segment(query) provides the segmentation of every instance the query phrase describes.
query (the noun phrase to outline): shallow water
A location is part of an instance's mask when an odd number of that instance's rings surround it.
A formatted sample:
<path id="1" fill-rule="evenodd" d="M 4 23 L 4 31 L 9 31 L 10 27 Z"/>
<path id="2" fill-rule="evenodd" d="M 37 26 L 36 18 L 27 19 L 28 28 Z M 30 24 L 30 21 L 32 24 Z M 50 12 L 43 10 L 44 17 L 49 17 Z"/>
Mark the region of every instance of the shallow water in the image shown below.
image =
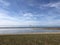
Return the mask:
<path id="1" fill-rule="evenodd" d="M 42 30 L 38 30 L 28 29 L 0 29 L 0 34 L 18 34 L 29 33 L 33 33 L 44 32 L 60 32 L 60 30 L 44 30 L 40 29 Z"/>

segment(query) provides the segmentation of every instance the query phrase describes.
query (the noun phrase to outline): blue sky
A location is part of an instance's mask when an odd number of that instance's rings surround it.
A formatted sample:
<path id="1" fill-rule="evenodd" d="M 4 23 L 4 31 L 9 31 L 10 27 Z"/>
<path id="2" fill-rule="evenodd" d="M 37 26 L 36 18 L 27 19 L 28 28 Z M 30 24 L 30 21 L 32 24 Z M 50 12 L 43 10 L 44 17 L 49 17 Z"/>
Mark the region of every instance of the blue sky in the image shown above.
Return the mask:
<path id="1" fill-rule="evenodd" d="M 16 26 L 31 26 L 29 25 L 36 26 L 60 26 L 60 0 L 0 0 L 0 26 L 13 26 L 11 25 Z"/>

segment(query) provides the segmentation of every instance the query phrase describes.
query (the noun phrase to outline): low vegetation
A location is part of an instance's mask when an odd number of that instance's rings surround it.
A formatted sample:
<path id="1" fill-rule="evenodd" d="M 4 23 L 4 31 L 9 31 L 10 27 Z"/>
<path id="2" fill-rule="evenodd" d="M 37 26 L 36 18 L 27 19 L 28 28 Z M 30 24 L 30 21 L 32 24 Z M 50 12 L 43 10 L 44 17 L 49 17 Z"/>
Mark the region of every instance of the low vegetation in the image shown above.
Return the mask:
<path id="1" fill-rule="evenodd" d="M 60 45 L 60 34 L 26 34 L 24 35 L 0 35 L 0 45 Z"/>

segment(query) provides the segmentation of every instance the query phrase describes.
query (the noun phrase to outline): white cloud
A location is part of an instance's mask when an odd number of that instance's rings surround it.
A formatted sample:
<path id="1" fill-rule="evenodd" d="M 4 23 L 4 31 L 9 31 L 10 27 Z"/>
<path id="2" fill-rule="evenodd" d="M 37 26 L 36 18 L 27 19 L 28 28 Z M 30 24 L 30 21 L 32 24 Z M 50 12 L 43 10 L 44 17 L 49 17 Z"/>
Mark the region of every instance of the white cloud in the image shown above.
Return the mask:
<path id="1" fill-rule="evenodd" d="M 60 8 L 60 2 L 56 2 L 58 3 L 52 3 L 48 4 L 48 6 L 58 8 Z"/>
<path id="2" fill-rule="evenodd" d="M 52 7 L 59 9 L 60 9 L 60 2 L 54 2 L 56 3 L 52 3 L 44 4 L 40 5 L 40 8 Z"/>
<path id="3" fill-rule="evenodd" d="M 9 6 L 10 4 L 10 3 L 4 0 L 0 0 L 0 5 L 3 4 L 1 5 Z"/>
<path id="4" fill-rule="evenodd" d="M 7 19 L 14 20 L 16 19 L 8 15 L 11 15 L 8 13 L 10 12 L 2 9 L 0 9 L 0 19 Z"/>
<path id="5" fill-rule="evenodd" d="M 15 26 L 13 25 L 17 26 L 21 25 L 19 26 L 37 26 L 35 25 L 40 26 L 44 26 L 42 25 L 49 26 L 56 25 L 60 24 L 60 20 L 53 20 L 54 16 L 50 16 L 52 17 L 48 16 L 44 17 L 47 19 L 44 21 L 39 21 L 29 20 L 31 21 L 27 20 L 22 20 L 22 18 L 20 22 L 20 18 L 19 20 L 17 16 L 17 18 L 9 16 L 7 11 L 4 12 L 0 12 L 0 26 Z M 30 15 L 26 15 L 24 16 L 28 16 Z M 24 17 L 23 19 L 25 19 Z"/>
<path id="6" fill-rule="evenodd" d="M 9 11 L 2 9 L 0 9 L 0 26 L 13 26 L 11 25 L 15 26 L 13 25 L 17 26 L 21 25 L 19 26 L 37 26 L 35 25 L 41 26 L 46 25 L 46 26 L 59 25 L 60 24 L 60 20 L 52 20 L 57 16 L 50 16 L 44 15 L 46 16 L 42 15 L 35 15 L 36 16 L 41 16 L 43 18 L 43 22 L 42 20 L 38 21 L 34 21 L 33 19 L 34 19 L 34 15 L 33 13 L 21 13 L 23 14 L 19 13 L 21 14 L 16 14 L 16 17 L 15 16 L 13 17 L 10 16 L 11 11 L 10 13 Z M 21 15 L 23 16 L 17 16 L 18 15 L 22 14 Z M 11 15 L 12 15 L 12 14 L 11 13 Z M 20 18 L 19 19 L 19 17 L 20 17 Z M 29 19 L 31 20 L 28 20 Z M 33 17 L 33 18 L 32 18 L 32 17 Z"/>
<path id="7" fill-rule="evenodd" d="M 20 13 L 16 14 L 15 18 L 16 16 L 20 19 L 27 20 L 33 20 L 34 22 L 35 17 L 33 16 L 36 16 L 32 13 L 28 12 L 23 13 L 25 12 L 18 12 Z"/>
<path id="8" fill-rule="evenodd" d="M 15 18 L 9 16 L 7 11 L 2 11 L 4 12 L 0 11 L 0 25 L 14 25 L 16 22 L 17 25 L 17 22 L 15 20 Z M 14 20 L 14 21 L 13 22 L 13 20 Z"/>
<path id="9" fill-rule="evenodd" d="M 26 13 L 24 14 L 23 15 L 23 16 L 28 17 L 32 17 L 34 15 L 31 13 Z"/>
<path id="10" fill-rule="evenodd" d="M 10 4 L 8 1 L 4 0 L 0 0 L 0 7 L 5 8 L 7 8 L 11 5 Z"/>
<path id="11" fill-rule="evenodd" d="M 23 17 L 20 19 L 17 17 L 12 17 L 10 16 L 10 12 L 2 9 L 0 11 L 0 26 L 15 26 L 13 25 L 17 26 L 21 25 L 19 26 L 28 26 L 33 25 L 37 25 L 37 22 L 36 21 L 32 21 L 31 19 L 31 21 L 27 20 L 24 18 Z M 30 16 L 26 14 L 27 15 L 23 15 L 25 18 L 25 16 L 30 17 Z M 28 12 L 28 14 L 29 14 L 29 13 Z M 19 17 L 20 17 L 20 16 L 19 15 Z M 23 21 L 23 19 L 24 19 L 24 20 Z"/>
<path id="12" fill-rule="evenodd" d="M 51 16 L 45 15 L 37 15 L 35 16 L 39 16 L 44 20 L 36 21 L 38 20 L 35 21 L 33 20 L 34 16 L 33 15 L 35 14 L 29 13 L 25 13 L 21 14 L 24 16 L 17 16 L 18 15 L 20 14 L 16 14 L 16 16 L 17 17 L 14 17 L 10 16 L 10 14 L 11 12 L 4 10 L 1 9 L 0 12 L 0 26 L 13 26 L 11 25 L 15 26 L 13 25 L 17 26 L 21 25 L 19 26 L 45 26 L 43 25 L 47 26 L 58 25 L 60 24 L 60 20 L 52 20 L 56 17 L 58 16 L 54 15 L 56 16 L 52 15 L 54 16 L 49 15 Z M 22 18 L 17 18 L 20 17 Z M 30 19 L 32 20 L 27 20 Z M 31 18 L 32 16 L 33 18 Z"/>
<path id="13" fill-rule="evenodd" d="M 35 14 L 29 13 L 24 13 L 23 16 L 25 19 L 26 20 L 31 19 L 29 20 L 33 20 L 32 17 L 34 18 L 33 15 Z"/>

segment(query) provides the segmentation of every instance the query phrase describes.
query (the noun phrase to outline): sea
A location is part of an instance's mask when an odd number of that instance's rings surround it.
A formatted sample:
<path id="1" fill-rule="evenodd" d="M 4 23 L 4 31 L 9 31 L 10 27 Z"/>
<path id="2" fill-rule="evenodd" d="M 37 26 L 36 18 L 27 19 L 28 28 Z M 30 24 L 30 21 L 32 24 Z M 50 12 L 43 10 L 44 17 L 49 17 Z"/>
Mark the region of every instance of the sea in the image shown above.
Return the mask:
<path id="1" fill-rule="evenodd" d="M 42 29 L 39 29 L 39 30 L 31 28 L 0 28 L 0 34 L 28 34 L 33 33 L 31 34 L 36 33 L 42 33 L 49 32 L 47 33 L 54 32 L 58 32 L 56 33 L 60 32 L 60 30 L 48 30 L 44 29 L 46 30 Z"/>

